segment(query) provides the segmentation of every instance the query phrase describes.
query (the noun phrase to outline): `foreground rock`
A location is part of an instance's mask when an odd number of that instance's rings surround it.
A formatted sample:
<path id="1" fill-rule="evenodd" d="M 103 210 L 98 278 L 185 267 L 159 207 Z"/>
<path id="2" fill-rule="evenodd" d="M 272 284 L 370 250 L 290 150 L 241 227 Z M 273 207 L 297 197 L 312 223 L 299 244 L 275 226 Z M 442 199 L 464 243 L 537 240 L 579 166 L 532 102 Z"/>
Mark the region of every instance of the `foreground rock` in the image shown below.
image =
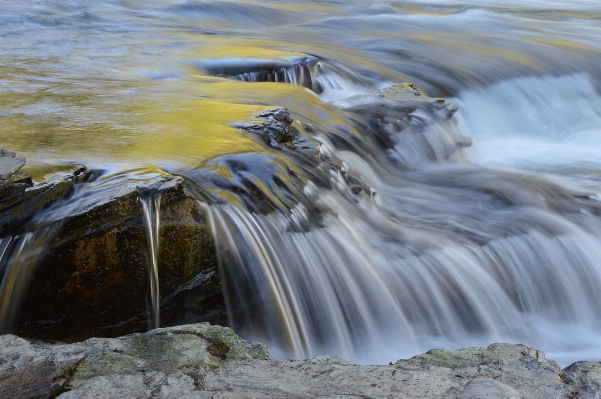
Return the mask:
<path id="1" fill-rule="evenodd" d="M 0 336 L 0 398 L 42 398 L 53 397 L 67 390 L 76 389 L 60 397 L 81 397 L 96 391 L 96 397 L 150 397 L 161 391 L 168 381 L 177 381 L 184 384 L 191 382 L 191 391 L 199 382 L 203 371 L 215 369 L 236 361 L 268 358 L 267 348 L 259 343 L 251 344 L 235 335 L 230 329 L 204 323 L 151 331 L 145 334 L 135 334 L 116 339 L 90 339 L 81 343 L 68 345 L 54 345 L 33 341 L 28 341 L 12 335 Z M 100 389 L 94 388 L 97 384 L 112 379 L 118 380 L 112 385 L 105 385 Z"/>
<path id="2" fill-rule="evenodd" d="M 544 353 L 522 345 L 494 344 L 486 348 L 471 348 L 455 351 L 439 350 L 384 366 L 365 366 L 335 357 L 323 356 L 301 361 L 268 360 L 267 347 L 242 340 L 227 328 L 203 323 L 155 330 L 114 339 L 93 338 L 77 344 L 55 345 L 29 341 L 10 335 L 0 337 L 0 396 L 4 398 L 34 397 L 87 398 L 380 398 L 542 398 L 598 398 L 601 394 L 601 363 L 579 362 L 561 370 L 557 363 L 545 357 Z"/>

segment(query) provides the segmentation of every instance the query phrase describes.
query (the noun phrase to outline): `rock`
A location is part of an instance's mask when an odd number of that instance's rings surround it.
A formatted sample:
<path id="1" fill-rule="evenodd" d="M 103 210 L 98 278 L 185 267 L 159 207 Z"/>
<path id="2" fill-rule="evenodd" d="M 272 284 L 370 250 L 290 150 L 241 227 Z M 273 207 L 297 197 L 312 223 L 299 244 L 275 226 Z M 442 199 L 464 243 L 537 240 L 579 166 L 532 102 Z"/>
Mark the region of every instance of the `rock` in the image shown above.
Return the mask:
<path id="1" fill-rule="evenodd" d="M 493 344 L 486 348 L 470 348 L 453 351 L 449 350 L 433 350 L 408 360 L 400 360 L 394 365 L 404 370 L 415 370 L 427 368 L 434 366 L 452 370 L 452 375 L 469 381 L 475 378 L 491 378 L 508 386 L 519 393 L 521 398 L 563 398 L 564 387 L 560 377 L 560 366 L 554 361 L 546 358 L 543 352 L 522 345 L 500 344 Z M 501 386 L 488 386 L 481 380 L 475 387 L 470 388 L 470 392 L 505 392 L 504 394 L 510 395 L 508 390 Z"/>
<path id="2" fill-rule="evenodd" d="M 275 108 L 268 109 L 263 112 L 256 114 L 252 122 L 248 123 L 236 123 L 231 126 L 242 129 L 254 134 L 260 135 L 268 145 L 277 146 L 277 143 L 282 144 L 293 144 L 295 137 L 295 133 L 291 127 L 293 120 L 286 108 Z"/>
<path id="3" fill-rule="evenodd" d="M 82 165 L 75 165 L 68 171 L 48 176 L 45 182 L 32 184 L 31 176 L 28 172 L 21 170 L 11 177 L 12 184 L 10 192 L 5 189 L 3 198 L 0 194 L 0 237 L 21 232 L 23 231 L 24 223 L 35 215 L 46 209 L 58 200 L 68 197 L 75 185 L 85 182 L 92 172 Z"/>
<path id="4" fill-rule="evenodd" d="M 341 108 L 349 113 L 355 122 L 357 131 L 361 133 L 359 137 L 353 138 L 347 134 L 332 132 L 335 138 L 334 143 L 340 148 L 353 150 L 360 153 L 369 150 L 370 146 L 375 146 L 381 150 L 386 150 L 395 162 L 404 169 L 410 169 L 425 160 L 433 162 L 442 162 L 458 154 L 460 149 L 471 145 L 471 139 L 457 134 L 456 130 L 452 128 L 453 116 L 458 109 L 441 98 L 431 98 L 410 84 L 392 85 L 378 93 L 357 96 L 335 103 Z M 439 129 L 440 125 L 449 125 L 449 129 Z"/>
<path id="5" fill-rule="evenodd" d="M 182 397 L 195 390 L 198 383 L 198 373 L 203 370 L 212 370 L 236 361 L 268 358 L 267 348 L 263 345 L 242 340 L 229 329 L 204 323 L 200 324 L 153 330 L 145 334 L 135 334 L 116 339 L 91 339 L 78 344 L 58 345 L 27 341 L 12 335 L 0 336 L 0 396 L 7 399 L 16 398 L 47 398 L 67 390 L 76 389 L 62 394 L 60 398 L 103 397 L 150 397 L 152 393 L 164 392 L 167 397 Z"/>
<path id="6" fill-rule="evenodd" d="M 516 390 L 502 383 L 491 378 L 475 378 L 467 384 L 460 398 L 463 399 L 477 399 L 481 398 L 494 399 L 521 399 L 522 397 Z"/>
<path id="7" fill-rule="evenodd" d="M 562 376 L 568 388 L 568 398 L 573 399 L 597 399 L 601 398 L 601 363 L 583 362 L 576 362 L 566 368 L 562 371 Z"/>
<path id="8" fill-rule="evenodd" d="M 282 82 L 300 85 L 318 92 L 318 84 L 316 79 L 320 64 L 318 59 L 312 56 L 299 54 L 298 56 L 284 56 L 274 59 L 242 59 L 238 58 L 226 59 L 217 59 L 205 60 L 197 64 L 198 68 L 211 75 L 249 82 Z"/>
<path id="9" fill-rule="evenodd" d="M 42 226 L 57 226 L 53 241 L 39 256 L 38 266 L 30 279 L 29 288 L 20 306 L 22 310 L 12 331 L 24 337 L 72 342 L 84 340 L 93 336 L 114 337 L 133 332 L 147 331 L 149 327 L 149 256 L 145 246 L 148 232 L 143 222 L 140 192 L 145 190 L 161 197 L 158 264 L 161 324 L 166 326 L 201 321 L 225 323 L 225 306 L 212 236 L 204 220 L 203 211 L 199 204 L 186 196 L 184 180 L 166 175 L 143 181 L 122 178 L 87 183 L 66 203 L 45 212 Z"/>
<path id="10" fill-rule="evenodd" d="M 0 336 L 0 397 L 8 399 L 15 398 L 47 398 L 51 395 L 60 393 L 72 380 L 74 371 L 85 359 L 87 353 L 84 347 L 80 345 L 51 345 L 45 344 L 37 345 L 12 335 Z"/>
<path id="11" fill-rule="evenodd" d="M 387 97 L 412 96 L 428 97 L 424 92 L 414 87 L 413 83 L 403 83 L 401 84 L 393 85 L 386 88 L 380 93 L 376 95 Z"/>
<path id="12" fill-rule="evenodd" d="M 389 365 L 360 365 L 337 357 L 321 356 L 305 360 L 270 360 L 266 346 L 243 340 L 227 328 L 202 323 L 154 330 L 141 334 L 134 334 L 118 338 L 93 338 L 77 344 L 61 345 L 29 342 L 14 336 L 0 336 L 0 388 L 7 398 L 20 397 L 46 397 L 55 391 L 60 399 L 109 397 L 114 398 L 357 398 L 458 398 L 462 399 L 491 398 L 515 399 L 520 398 L 598 398 L 601 393 L 599 382 L 601 363 L 578 362 L 560 372 L 556 362 L 545 358 L 544 353 L 521 345 L 495 344 L 485 348 L 469 348 L 456 351 L 437 350 Z M 48 375 L 42 378 L 37 370 L 48 370 Z"/>
<path id="13" fill-rule="evenodd" d="M 5 150 L 0 150 L 0 180 L 8 180 L 24 166 L 26 162 L 25 158 L 16 158 L 16 154 Z"/>

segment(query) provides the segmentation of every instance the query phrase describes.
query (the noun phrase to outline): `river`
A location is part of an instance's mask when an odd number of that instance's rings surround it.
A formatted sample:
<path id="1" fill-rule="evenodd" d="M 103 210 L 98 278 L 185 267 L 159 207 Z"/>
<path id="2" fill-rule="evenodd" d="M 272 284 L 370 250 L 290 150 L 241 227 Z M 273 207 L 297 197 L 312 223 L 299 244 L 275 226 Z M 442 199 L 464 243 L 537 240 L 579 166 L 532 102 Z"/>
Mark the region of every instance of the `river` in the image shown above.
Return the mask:
<path id="1" fill-rule="evenodd" d="M 244 337 L 267 343 L 275 357 L 303 358 L 323 354 L 337 355 L 364 363 L 386 363 L 434 348 L 455 348 L 509 341 L 534 346 L 564 365 L 576 360 L 601 361 L 601 21 L 598 0 L 509 1 L 442 0 L 422 1 L 161 1 L 2 1 L 0 9 L 0 146 L 28 158 L 28 168 L 37 179 L 78 161 L 102 172 L 101 178 L 143 179 L 163 171 L 194 177 L 221 174 L 234 186 L 247 179 L 255 182 L 260 197 L 211 191 L 219 200 L 204 207 L 217 241 L 227 289 L 226 296 L 231 326 Z M 271 105 L 289 108 L 296 128 L 319 144 L 319 151 L 342 162 L 340 170 L 319 183 L 321 170 L 308 170 L 303 162 L 233 126 Z M 415 126 L 403 133 L 397 129 L 394 112 L 360 96 L 408 81 L 431 97 L 442 97 L 459 109 L 450 120 L 436 121 L 414 111 Z M 302 76 L 312 82 L 304 88 L 298 73 L 285 82 L 251 82 L 216 76 L 215 70 L 265 63 L 290 63 L 307 55 L 320 59 Z M 376 119 L 391 138 L 386 148 L 375 146 L 361 126 L 372 126 Z M 344 182 L 346 174 L 358 176 L 371 195 L 356 196 Z M 449 150 L 450 143 L 471 136 L 472 147 Z M 233 161 L 245 165 L 243 171 L 230 169 Z"/>

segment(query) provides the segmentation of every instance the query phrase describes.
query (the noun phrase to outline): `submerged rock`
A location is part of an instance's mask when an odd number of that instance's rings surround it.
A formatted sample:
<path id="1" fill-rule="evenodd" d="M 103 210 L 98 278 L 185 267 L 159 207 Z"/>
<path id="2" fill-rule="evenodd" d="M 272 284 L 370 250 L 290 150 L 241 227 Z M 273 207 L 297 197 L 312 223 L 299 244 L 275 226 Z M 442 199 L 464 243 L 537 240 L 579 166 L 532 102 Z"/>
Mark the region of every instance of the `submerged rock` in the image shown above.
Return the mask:
<path id="1" fill-rule="evenodd" d="M 27 341 L 11 335 L 0 337 L 0 393 L 6 398 L 29 397 L 47 397 L 58 394 L 60 399 L 105 397 L 118 398 L 301 398 L 441 398 L 541 398 L 598 398 L 601 392 L 598 384 L 600 363 L 578 362 L 561 371 L 555 362 L 545 358 L 544 353 L 522 345 L 494 344 L 486 348 L 469 348 L 456 351 L 437 350 L 389 365 L 361 365 L 336 357 L 322 356 L 304 360 L 270 360 L 266 346 L 242 340 L 228 328 L 203 323 L 155 330 L 142 334 L 135 334 L 113 339 L 94 338 L 77 344 L 57 345 Z"/>

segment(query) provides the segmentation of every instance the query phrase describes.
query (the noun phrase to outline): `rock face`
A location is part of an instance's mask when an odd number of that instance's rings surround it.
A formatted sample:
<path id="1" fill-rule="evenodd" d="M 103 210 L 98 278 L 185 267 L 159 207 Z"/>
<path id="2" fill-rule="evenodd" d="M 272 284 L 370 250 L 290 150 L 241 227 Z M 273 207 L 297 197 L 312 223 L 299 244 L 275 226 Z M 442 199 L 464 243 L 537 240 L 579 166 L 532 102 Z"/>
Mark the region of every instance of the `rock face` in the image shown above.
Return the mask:
<path id="1" fill-rule="evenodd" d="M 359 365 L 341 358 L 325 356 L 300 361 L 269 360 L 266 346 L 242 340 L 229 329 L 203 323 L 155 330 L 142 334 L 135 334 L 113 339 L 94 338 L 77 344 L 55 345 L 28 341 L 11 335 L 0 337 L 0 395 L 4 398 L 34 397 L 39 398 L 59 395 L 60 399 L 83 398 L 256 398 L 458 398 L 462 399 L 491 398 L 515 399 L 520 398 L 600 398 L 600 363 L 578 362 L 561 371 L 556 362 L 545 358 L 544 353 L 522 345 L 494 344 L 486 348 L 469 348 L 456 351 L 438 350 L 384 366 Z"/>
<path id="2" fill-rule="evenodd" d="M 161 195 L 158 262 L 161 322 L 165 325 L 204 321 L 223 323 L 225 311 L 211 233 L 204 221 L 201 205 L 185 195 L 183 179 L 170 176 L 161 176 L 145 182 L 124 181 L 108 185 L 103 182 L 88 183 L 72 200 L 68 216 L 64 216 L 64 209 L 50 210 L 45 215 L 45 222 L 60 226 L 51 245 L 40 257 L 39 263 L 21 307 L 21 313 L 15 330 L 20 336 L 72 342 L 96 336 L 111 337 L 148 329 L 149 285 L 149 253 L 146 247 L 148 230 L 143 223 L 140 188 L 152 188 L 154 195 Z"/>
<path id="3" fill-rule="evenodd" d="M 4 272 L 5 283 L 0 289 L 0 332 L 16 332 L 21 336 L 47 340 L 78 341 L 94 336 L 117 336 L 149 329 L 149 253 L 147 246 L 148 229 L 143 222 L 142 200 L 150 201 L 160 197 L 159 249 L 157 259 L 163 326 L 202 321 L 225 323 L 225 307 L 212 237 L 204 219 L 202 206 L 187 195 L 184 179 L 165 174 L 143 179 L 126 176 L 105 177 L 80 165 L 73 166 L 72 170 L 48 176 L 44 182 L 34 184 L 29 174 L 23 170 L 26 160 L 4 150 L 0 150 L 0 267 Z"/>

